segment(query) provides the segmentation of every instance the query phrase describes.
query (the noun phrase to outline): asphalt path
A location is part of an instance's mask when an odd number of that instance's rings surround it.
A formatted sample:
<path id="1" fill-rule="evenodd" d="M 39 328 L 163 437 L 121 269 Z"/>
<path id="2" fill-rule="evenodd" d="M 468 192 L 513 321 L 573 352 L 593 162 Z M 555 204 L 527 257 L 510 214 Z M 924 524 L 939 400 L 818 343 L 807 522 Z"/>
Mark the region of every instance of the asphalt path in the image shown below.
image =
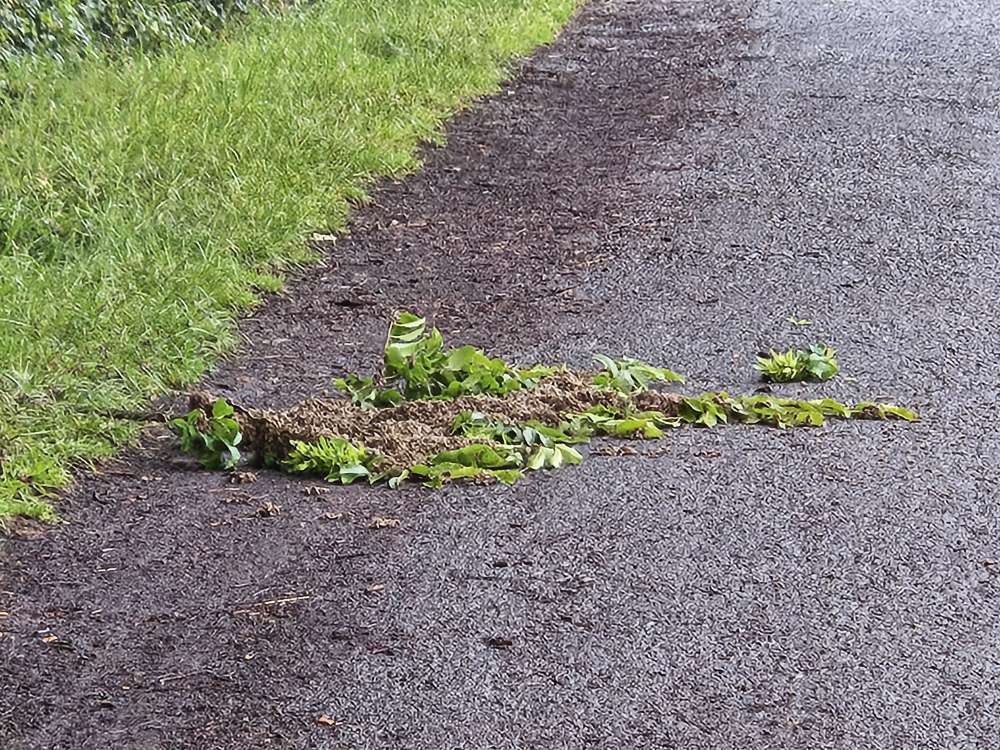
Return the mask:
<path id="1" fill-rule="evenodd" d="M 581 11 L 556 44 L 532 57 L 509 86 L 459 118 L 420 174 L 382 188 L 327 257 L 243 325 L 244 349 L 209 378 L 207 386 L 253 404 L 280 404 L 323 391 L 332 375 L 375 364 L 387 312 L 402 305 L 430 312 L 451 337 L 520 360 L 588 364 L 594 352 L 639 356 L 688 374 L 690 389 L 753 390 L 756 352 L 822 340 L 838 348 L 843 375 L 829 384 L 785 387 L 780 393 L 887 399 L 919 409 L 919 424 L 855 422 L 794 431 L 742 427 L 678 431 L 630 456 L 589 455 L 581 466 L 530 478 L 510 488 L 453 486 L 438 492 L 353 489 L 306 495 L 303 484 L 271 473 L 240 487 L 175 462 L 173 441 L 154 431 L 112 471 L 82 479 L 61 505 L 70 523 L 49 531 L 24 530 L 5 544 L 0 592 L 0 745 L 4 748 L 785 748 L 991 748 L 1000 746 L 1000 439 L 997 428 L 1000 343 L 1000 25 L 996 6 L 984 0 L 804 0 L 716 1 L 596 0 Z M 369 529 L 375 515 L 399 518 L 399 528 Z"/>

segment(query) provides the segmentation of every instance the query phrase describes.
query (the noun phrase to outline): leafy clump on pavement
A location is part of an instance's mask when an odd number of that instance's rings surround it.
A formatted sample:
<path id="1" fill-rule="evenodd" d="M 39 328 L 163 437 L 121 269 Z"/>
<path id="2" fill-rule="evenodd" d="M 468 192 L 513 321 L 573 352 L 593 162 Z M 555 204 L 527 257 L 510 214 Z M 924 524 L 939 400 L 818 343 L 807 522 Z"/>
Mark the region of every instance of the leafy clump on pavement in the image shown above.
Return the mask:
<path id="1" fill-rule="evenodd" d="M 186 415 L 172 421 L 170 425 L 178 436 L 182 450 L 194 456 L 206 469 L 232 469 L 236 467 L 240 457 L 239 445 L 242 439 L 242 433 L 239 424 L 234 417 L 234 409 L 225 399 L 217 399 L 212 402 L 210 410 L 193 409 Z"/>
<path id="2" fill-rule="evenodd" d="M 531 472 L 578 464 L 584 459 L 578 447 L 600 437 L 636 440 L 660 440 L 670 429 L 740 424 L 788 428 L 825 425 L 829 419 L 917 420 L 917 413 L 896 405 L 864 401 L 853 406 L 828 398 L 800 400 L 770 394 L 732 395 L 724 391 L 685 395 L 662 388 L 685 380 L 671 370 L 628 358 L 595 357 L 602 370 L 577 372 L 564 367 L 516 367 L 469 346 L 446 350 L 439 329 L 428 327 L 425 319 L 404 311 L 392 323 L 385 343 L 382 372 L 372 377 L 348 376 L 335 383 L 349 398 L 308 400 L 283 411 L 238 408 L 204 393 L 192 396 L 192 412 L 172 423 L 183 448 L 211 468 L 234 468 L 241 459 L 237 445 L 243 447 L 245 461 L 261 463 L 292 473 L 309 473 L 340 484 L 385 482 L 394 487 L 409 479 L 435 488 L 456 480 L 512 483 Z M 801 368 L 818 379 L 830 372 L 819 361 L 835 362 L 833 349 L 811 347 Z"/>
<path id="3" fill-rule="evenodd" d="M 325 437 L 321 436 L 313 442 L 293 441 L 288 456 L 282 463 L 282 468 L 291 473 L 307 473 L 320 475 L 329 482 L 348 485 L 361 478 L 368 478 L 372 476 L 372 469 L 376 461 L 366 453 L 364 446 L 357 446 L 341 437 Z"/>
<path id="4" fill-rule="evenodd" d="M 835 350 L 824 344 L 813 344 L 806 350 L 788 350 L 784 352 L 777 352 L 772 349 L 767 356 L 759 356 L 754 366 L 766 381 L 779 383 L 796 382 L 809 380 L 826 381 L 834 377 L 839 371 Z"/>
<path id="5" fill-rule="evenodd" d="M 439 453 L 428 458 L 427 462 L 414 465 L 398 476 L 404 478 L 411 476 L 424 479 L 426 486 L 439 487 L 445 483 L 458 479 L 474 479 L 485 480 L 494 479 L 510 484 L 522 477 L 525 465 L 523 453 L 510 446 L 482 443 L 475 443 L 460 448 Z"/>
<path id="6" fill-rule="evenodd" d="M 453 398 L 471 394 L 503 395 L 522 388 L 530 388 L 542 378 L 552 375 L 555 368 L 538 366 L 526 369 L 514 368 L 499 359 L 489 357 L 482 350 L 469 346 L 445 350 L 442 333 L 436 327 L 428 331 L 425 318 L 403 311 L 390 327 L 384 349 L 383 387 L 376 386 L 374 378 L 352 375 L 335 381 L 336 387 L 351 397 L 353 402 L 365 408 L 380 408 L 418 399 Z"/>
<path id="7" fill-rule="evenodd" d="M 620 438 L 635 438 L 654 439 L 664 436 L 663 427 L 673 426 L 672 420 L 663 413 L 656 411 L 636 411 L 630 408 L 623 409 L 597 405 L 581 413 L 569 415 L 569 420 L 566 428 L 575 434 L 608 436 Z"/>

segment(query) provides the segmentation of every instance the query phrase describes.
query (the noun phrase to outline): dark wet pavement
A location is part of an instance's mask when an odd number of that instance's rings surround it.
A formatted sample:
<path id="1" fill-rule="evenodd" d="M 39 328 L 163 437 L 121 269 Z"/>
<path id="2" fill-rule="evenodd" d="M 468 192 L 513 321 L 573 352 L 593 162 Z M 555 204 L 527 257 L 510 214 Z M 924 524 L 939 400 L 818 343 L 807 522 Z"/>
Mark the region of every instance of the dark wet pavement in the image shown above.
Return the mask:
<path id="1" fill-rule="evenodd" d="M 840 350 L 842 378 L 822 386 L 789 386 L 781 392 L 892 400 L 921 409 L 922 423 L 840 423 L 818 430 L 725 429 L 679 431 L 629 457 L 589 456 L 582 466 L 524 481 L 512 488 L 450 487 L 438 493 L 355 489 L 306 497 L 301 484 L 270 475 L 235 491 L 219 477 L 174 469 L 159 439 L 131 459 L 131 475 L 87 479 L 67 502 L 72 526 L 9 543 L 0 619 L 0 740 L 3 747 L 644 748 L 988 748 L 1000 746 L 1000 439 L 997 428 L 1000 340 L 998 206 L 1000 23 L 990 2 L 767 0 L 729 3 L 605 0 L 590 4 L 556 45 L 531 61 L 518 81 L 455 124 L 447 148 L 430 153 L 426 172 L 384 191 L 327 263 L 247 323 L 246 354 L 213 375 L 212 385 L 243 399 L 273 404 L 318 391 L 335 372 L 372 367 L 391 306 L 420 305 L 457 337 L 521 359 L 586 364 L 594 352 L 640 356 L 689 374 L 691 388 L 754 389 L 753 357 L 760 349 L 825 340 Z M 375 514 L 400 517 L 399 529 L 368 530 Z M 267 499 L 281 505 L 277 518 L 257 518 L 253 509 Z M 55 650 L 36 633 L 47 626 L 70 645 Z M 372 309 L 342 303 L 345 294 L 378 300 Z"/>

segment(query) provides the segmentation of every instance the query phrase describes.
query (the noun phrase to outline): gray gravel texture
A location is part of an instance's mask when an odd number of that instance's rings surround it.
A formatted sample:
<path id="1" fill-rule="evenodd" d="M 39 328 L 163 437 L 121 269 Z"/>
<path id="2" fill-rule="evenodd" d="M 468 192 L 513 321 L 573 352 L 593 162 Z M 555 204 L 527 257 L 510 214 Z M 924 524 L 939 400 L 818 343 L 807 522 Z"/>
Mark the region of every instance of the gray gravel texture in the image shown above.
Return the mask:
<path id="1" fill-rule="evenodd" d="M 70 525 L 8 541 L 0 592 L 0 747 L 18 748 L 804 748 L 1000 748 L 1000 440 L 997 429 L 1000 340 L 998 215 L 1000 48 L 997 6 L 984 0 L 762 0 L 758 2 L 598 0 L 585 8 L 555 45 L 530 59 L 515 82 L 454 122 L 447 147 L 428 151 L 426 171 L 381 190 L 326 260 L 245 324 L 243 353 L 213 374 L 209 386 L 257 405 L 283 403 L 323 390 L 332 375 L 375 363 L 386 315 L 397 304 L 426 310 L 454 337 L 518 359 L 587 364 L 594 351 L 639 356 L 689 374 L 689 388 L 754 389 L 753 356 L 762 349 L 827 341 L 840 350 L 843 377 L 822 386 L 788 386 L 781 393 L 885 398 L 921 409 L 920 424 L 840 423 L 818 430 L 727 429 L 679 431 L 629 457 L 590 456 L 580 467 L 530 478 L 512 488 L 455 486 L 436 493 L 356 488 L 306 496 L 303 483 L 267 473 L 244 487 L 175 464 L 172 442 L 153 432 L 114 474 L 85 478 L 63 503 Z M 399 517 L 397 529 L 368 529 L 373 514 Z M 282 508 L 274 518 L 255 515 L 266 500 Z"/>

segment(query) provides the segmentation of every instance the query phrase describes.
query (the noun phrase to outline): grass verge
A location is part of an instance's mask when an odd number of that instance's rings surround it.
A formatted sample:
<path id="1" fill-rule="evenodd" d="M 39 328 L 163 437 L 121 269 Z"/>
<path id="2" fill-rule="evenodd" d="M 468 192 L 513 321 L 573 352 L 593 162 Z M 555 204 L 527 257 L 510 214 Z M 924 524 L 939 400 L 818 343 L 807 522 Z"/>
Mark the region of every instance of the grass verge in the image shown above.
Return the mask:
<path id="1" fill-rule="evenodd" d="M 111 411 L 134 408 L 154 395 L 196 380 L 233 341 L 233 319 L 258 301 L 260 292 L 279 288 L 281 269 L 310 259 L 303 239 L 309 230 L 342 228 L 351 199 L 360 199 L 374 177 L 404 173 L 418 167 L 413 151 L 420 140 L 439 140 L 442 122 L 471 97 L 493 90 L 511 58 L 551 39 L 576 6 L 576 0 L 325 0 L 307 12 L 280 18 L 258 17 L 215 44 L 175 49 L 168 55 L 90 61 L 68 69 L 43 61 L 22 61 L 1 72 L 7 94 L 0 104 L 0 516 L 54 517 L 44 495 L 68 482 L 70 469 L 107 455 L 134 435 L 135 426 L 106 416 Z"/>

